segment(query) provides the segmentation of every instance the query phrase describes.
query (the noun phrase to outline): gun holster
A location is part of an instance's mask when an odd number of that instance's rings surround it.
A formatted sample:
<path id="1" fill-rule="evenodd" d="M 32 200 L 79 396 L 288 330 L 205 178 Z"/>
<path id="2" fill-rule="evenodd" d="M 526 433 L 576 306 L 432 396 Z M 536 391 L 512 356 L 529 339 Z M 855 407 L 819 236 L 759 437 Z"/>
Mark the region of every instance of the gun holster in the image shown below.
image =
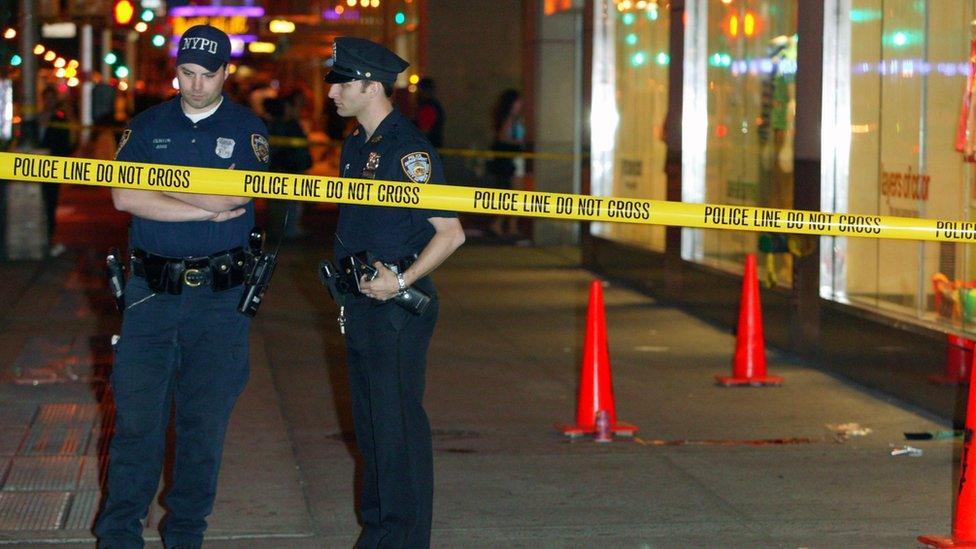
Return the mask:
<path id="1" fill-rule="evenodd" d="M 253 318 L 257 313 L 270 282 L 277 263 L 277 252 L 263 252 L 264 234 L 259 228 L 254 228 L 251 233 L 249 243 L 251 251 L 251 257 L 248 262 L 245 275 L 243 293 L 238 305 L 239 312 Z"/>

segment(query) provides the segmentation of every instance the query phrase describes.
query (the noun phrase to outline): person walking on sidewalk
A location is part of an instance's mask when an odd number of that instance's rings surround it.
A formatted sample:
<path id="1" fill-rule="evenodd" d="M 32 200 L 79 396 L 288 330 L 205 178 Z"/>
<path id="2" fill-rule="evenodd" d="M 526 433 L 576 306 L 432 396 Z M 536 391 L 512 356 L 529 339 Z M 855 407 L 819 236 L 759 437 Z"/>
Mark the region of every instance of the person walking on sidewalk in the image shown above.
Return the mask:
<path id="1" fill-rule="evenodd" d="M 175 406 L 175 459 L 166 504 L 168 513 L 161 531 L 166 548 L 199 548 L 214 501 L 224 438 L 233 407 L 249 376 L 248 345 L 249 317 L 237 312 L 254 213 L 250 198 L 161 192 L 113 188 L 114 206 L 133 215 L 130 231 L 132 274 L 125 289 L 125 311 L 111 381 L 116 409 L 115 432 L 111 440 L 106 496 L 94 528 L 101 548 L 142 548 L 143 520 L 156 492 L 162 467 L 171 406 Z M 229 36 L 212 26 L 200 25 L 189 28 L 180 39 L 176 64 L 180 95 L 137 115 L 123 134 L 116 155 L 117 160 L 171 165 L 264 171 L 267 167 L 269 150 L 265 126 L 252 112 L 222 94 L 231 48 Z"/>
<path id="2" fill-rule="evenodd" d="M 364 462 L 360 510 L 363 528 L 356 547 L 426 548 L 430 543 L 433 491 L 433 455 L 430 425 L 422 404 L 425 383 L 426 355 L 438 314 L 438 300 L 429 274 L 464 243 L 464 233 L 455 212 L 342 204 L 340 208 L 335 249 L 340 266 L 350 255 L 371 252 L 378 277 L 358 280 L 358 290 L 345 299 L 347 361 L 357 446 Z M 416 184 L 444 182 L 441 160 L 427 138 L 391 104 L 394 81 L 409 64 L 381 45 L 363 39 L 343 37 L 334 40 L 332 69 L 325 79 L 332 85 L 328 94 L 343 117 L 353 117 L 360 123 L 344 141 L 340 162 L 341 177 L 405 181 Z M 412 285 L 431 296 L 431 305 L 419 315 L 397 305 L 392 299 Z"/>

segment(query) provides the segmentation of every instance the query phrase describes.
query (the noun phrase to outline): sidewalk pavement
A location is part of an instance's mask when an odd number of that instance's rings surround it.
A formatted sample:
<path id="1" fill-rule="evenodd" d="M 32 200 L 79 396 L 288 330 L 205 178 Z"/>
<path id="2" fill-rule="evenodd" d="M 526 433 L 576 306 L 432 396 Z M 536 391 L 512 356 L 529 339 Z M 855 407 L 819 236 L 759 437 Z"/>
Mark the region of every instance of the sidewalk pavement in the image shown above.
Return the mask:
<path id="1" fill-rule="evenodd" d="M 786 379 L 780 388 L 720 388 L 712 376 L 729 373 L 735 338 L 729 333 L 624 287 L 605 284 L 604 300 L 618 418 L 640 427 L 636 438 L 605 444 L 566 439 L 553 426 L 574 420 L 591 273 L 579 269 L 578 251 L 570 248 L 521 248 L 473 243 L 463 248 L 435 274 L 442 300 L 441 316 L 431 349 L 426 404 L 435 435 L 435 482 L 434 547 L 912 547 L 917 534 L 949 534 L 960 446 L 957 440 L 905 441 L 903 432 L 950 430 L 945 423 L 770 349 L 769 371 Z M 0 543 L 23 547 L 75 547 L 93 544 L 88 530 L 98 500 L 111 408 L 105 381 L 111 362 L 110 339 L 120 322 L 101 283 L 102 252 L 112 239 L 124 240 L 123 219 L 104 209 L 104 194 L 66 192 L 67 208 L 102 212 L 75 222 L 66 214 L 60 230 L 70 252 L 46 261 L 0 263 L 0 413 Z M 344 350 L 335 323 L 336 311 L 313 272 L 334 219 L 325 209 L 305 217 L 316 238 L 285 244 L 275 277 L 252 332 L 252 377 L 233 417 L 206 547 L 279 548 L 350 547 L 358 534 L 354 506 L 356 464 L 344 368 Z M 147 538 L 158 541 L 155 526 L 164 511 L 156 505 L 148 516 Z M 893 445 L 922 448 L 921 457 L 889 455 Z"/>

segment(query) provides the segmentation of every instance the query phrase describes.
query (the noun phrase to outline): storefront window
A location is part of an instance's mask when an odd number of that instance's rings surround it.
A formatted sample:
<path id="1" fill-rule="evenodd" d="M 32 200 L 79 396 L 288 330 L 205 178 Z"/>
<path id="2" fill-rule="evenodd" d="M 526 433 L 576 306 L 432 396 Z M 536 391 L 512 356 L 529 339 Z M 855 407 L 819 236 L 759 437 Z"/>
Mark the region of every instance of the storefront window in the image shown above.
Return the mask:
<path id="1" fill-rule="evenodd" d="M 835 212 L 953 220 L 968 219 L 972 190 L 972 166 L 956 146 L 971 147 L 976 140 L 972 109 L 962 103 L 965 90 L 972 87 L 973 76 L 968 62 L 973 46 L 973 0 L 851 0 L 848 17 L 850 61 L 849 71 L 850 147 L 848 179 L 835 181 Z M 960 244 L 832 237 L 824 257 L 821 294 L 826 298 L 877 309 L 892 315 L 972 330 L 976 318 L 976 275 L 966 246 Z M 960 143 L 956 141 L 961 116 L 966 123 L 966 108 L 970 115 L 968 140 L 964 124 Z"/>
<path id="2" fill-rule="evenodd" d="M 664 125 L 668 102 L 669 30 L 669 11 L 663 2 L 648 1 L 643 2 L 603 0 L 600 4 L 607 19 L 595 35 L 594 53 L 602 52 L 602 58 L 595 55 L 594 75 L 612 75 L 612 78 L 594 78 L 594 99 L 600 94 L 612 99 L 616 109 L 615 116 L 600 115 L 601 121 L 615 120 L 617 125 L 604 135 L 594 128 L 594 151 L 599 151 L 605 145 L 610 144 L 607 156 L 613 166 L 601 165 L 604 169 L 593 169 L 592 186 L 594 195 L 666 200 L 666 191 Z M 590 229 L 595 235 L 660 252 L 664 251 L 664 228 L 660 226 L 616 223 L 593 223 Z"/>
<path id="3" fill-rule="evenodd" d="M 707 0 L 707 95 L 708 123 L 704 199 L 705 203 L 791 208 L 793 193 L 793 138 L 795 107 L 795 82 L 797 47 L 796 1 L 742 0 Z M 744 254 L 761 252 L 761 275 L 766 286 L 792 286 L 792 264 L 785 235 L 712 230 L 694 232 L 691 236 L 695 242 L 689 258 L 727 271 L 740 272 Z"/>

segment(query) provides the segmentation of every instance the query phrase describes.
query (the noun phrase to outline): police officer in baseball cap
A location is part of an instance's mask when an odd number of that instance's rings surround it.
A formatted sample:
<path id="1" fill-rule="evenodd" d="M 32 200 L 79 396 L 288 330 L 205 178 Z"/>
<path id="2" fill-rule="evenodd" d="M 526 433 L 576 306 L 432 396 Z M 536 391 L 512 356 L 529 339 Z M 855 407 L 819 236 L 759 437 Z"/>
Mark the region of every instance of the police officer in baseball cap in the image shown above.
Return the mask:
<path id="1" fill-rule="evenodd" d="M 124 286 L 125 308 L 111 378 L 116 413 L 106 481 L 106 496 L 94 528 L 99 548 L 124 549 L 144 547 L 144 523 L 165 463 L 167 427 L 173 410 L 175 458 L 166 497 L 167 519 L 161 530 L 165 547 L 200 548 L 215 499 L 224 439 L 235 402 L 245 386 L 249 375 L 248 340 L 250 318 L 236 310 L 241 298 L 255 217 L 251 198 L 168 192 L 168 173 L 181 173 L 182 169 L 159 168 L 156 191 L 125 188 L 111 189 L 115 208 L 133 215 L 130 227 L 131 275 Z M 269 149 L 265 124 L 247 108 L 234 102 L 223 91 L 230 54 L 229 36 L 213 26 L 199 25 L 186 30 L 179 42 L 175 64 L 180 94 L 135 116 L 119 140 L 116 161 L 265 172 L 268 165 Z"/>
<path id="2" fill-rule="evenodd" d="M 439 301 L 429 274 L 464 242 L 464 234 L 455 212 L 422 209 L 341 204 L 334 253 L 339 266 L 349 266 L 351 257 L 376 257 L 377 276 L 368 280 L 365 276 L 344 285 L 346 293 L 337 296 L 345 329 L 351 401 L 358 448 L 364 461 L 360 507 L 363 529 L 356 546 L 363 548 L 391 547 L 424 548 L 430 545 L 433 490 L 433 457 L 430 424 L 422 405 L 427 351 L 437 318 Z M 385 47 L 363 39 L 343 37 L 335 40 L 329 94 L 341 116 L 356 118 L 360 125 L 344 140 L 339 166 L 342 177 L 406 182 L 403 193 L 420 184 L 445 182 L 440 157 L 425 136 L 390 103 L 395 80 L 410 65 Z M 431 299 L 426 310 L 406 310 L 393 299 L 411 287 L 427 294 Z"/>

